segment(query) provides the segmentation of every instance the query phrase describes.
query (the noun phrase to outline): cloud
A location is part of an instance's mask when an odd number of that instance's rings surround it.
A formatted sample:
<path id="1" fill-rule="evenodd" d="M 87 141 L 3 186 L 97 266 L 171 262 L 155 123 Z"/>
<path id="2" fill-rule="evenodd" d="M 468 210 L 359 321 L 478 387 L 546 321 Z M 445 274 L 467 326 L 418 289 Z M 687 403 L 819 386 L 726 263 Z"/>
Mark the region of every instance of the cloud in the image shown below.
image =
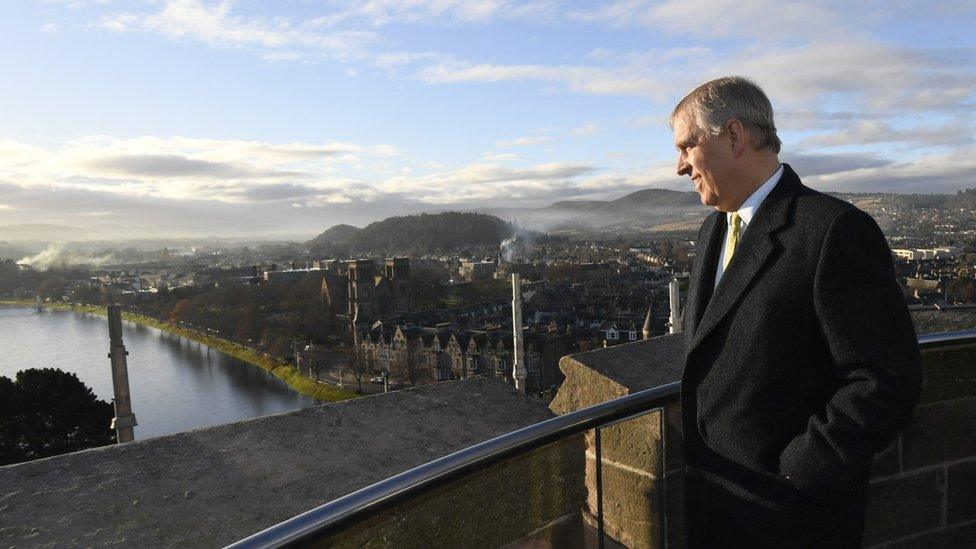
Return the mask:
<path id="1" fill-rule="evenodd" d="M 341 3 L 342 9 L 313 20 L 316 26 L 331 27 L 346 23 L 361 23 L 376 27 L 394 24 L 430 24 L 435 22 L 454 23 L 482 23 L 499 19 L 504 20 L 522 20 L 530 18 L 536 21 L 553 19 L 557 14 L 560 6 L 556 2 L 539 0 L 524 2 L 505 0 L 355 0 Z"/>
<path id="2" fill-rule="evenodd" d="M 601 126 L 594 122 L 590 122 L 575 128 L 570 131 L 570 135 L 577 137 L 590 137 L 601 134 L 603 130 Z"/>
<path id="3" fill-rule="evenodd" d="M 834 35 L 839 33 L 845 21 L 838 16 L 836 11 L 810 2 L 775 0 L 707 0 L 696 2 L 673 0 L 663 2 L 647 0 L 618 0 L 598 5 L 592 9 L 572 11 L 568 14 L 569 18 L 587 22 L 604 22 L 619 26 L 641 25 L 676 36 L 685 36 L 688 31 L 688 23 L 693 22 L 696 29 L 706 29 L 711 38 L 747 37 L 760 39 Z"/>
<path id="4" fill-rule="evenodd" d="M 821 189 L 856 192 L 898 192 L 953 193 L 961 189 L 976 187 L 976 147 L 966 147 L 947 154 L 927 155 L 910 162 L 890 162 L 882 165 L 829 174 L 811 178 L 811 182 Z"/>
<path id="5" fill-rule="evenodd" d="M 184 177 L 209 177 L 227 179 L 277 177 L 294 175 L 287 172 L 262 172 L 239 165 L 191 159 L 186 157 L 174 155 L 115 155 L 90 161 L 88 165 L 100 172 L 115 176 L 138 176 L 167 178 Z"/>
<path id="6" fill-rule="evenodd" d="M 762 51 L 747 49 L 735 55 L 727 64 L 735 67 L 738 73 L 755 78 L 765 89 L 775 104 L 794 106 L 820 105 L 828 98 L 847 99 L 868 112 L 889 111 L 917 111 L 959 109 L 968 111 L 976 89 L 976 57 L 961 60 L 954 53 L 911 49 L 864 41 L 840 41 L 827 43 L 814 43 L 793 47 L 783 47 Z M 721 69 L 717 65 L 711 72 L 720 74 Z"/>
<path id="7" fill-rule="evenodd" d="M 671 88 L 661 77 L 639 76 L 627 68 L 605 68 L 593 66 L 500 65 L 484 64 L 476 64 L 465 62 L 445 62 L 425 67 L 416 76 L 430 84 L 486 83 L 510 81 L 536 81 L 559 84 L 572 91 L 595 95 L 631 95 L 655 97 L 667 95 Z"/>
<path id="8" fill-rule="evenodd" d="M 537 136 L 533 137 L 522 137 L 511 140 L 499 141 L 495 143 L 495 146 L 503 148 L 522 147 L 530 146 L 552 142 L 553 138 L 546 136 Z"/>
<path id="9" fill-rule="evenodd" d="M 302 198 L 321 196 L 322 190 L 311 186 L 293 183 L 284 183 L 284 184 L 252 186 L 242 189 L 242 194 L 251 201 L 260 202 L 291 200 Z"/>
<path id="10" fill-rule="evenodd" d="M 366 146 L 343 142 L 319 143 L 274 143 L 210 139 L 142 137 L 130 139 L 116 139 L 106 136 L 85 136 L 73 139 L 60 148 L 46 149 L 9 140 L 0 140 L 0 179 L 17 182 L 20 187 L 67 187 L 114 192 L 118 194 L 147 197 L 152 196 L 176 199 L 202 199 L 227 202 L 255 202 L 319 196 L 336 202 L 338 195 L 368 196 L 372 191 L 344 173 L 357 173 L 364 161 L 386 162 L 400 154 L 396 148 L 385 144 Z"/>
<path id="11" fill-rule="evenodd" d="M 231 15 L 232 3 L 227 1 L 211 4 L 196 0 L 167 0 L 160 11 L 148 14 L 130 13 L 120 13 L 104 17 L 100 23 L 100 27 L 117 32 L 152 32 L 173 38 L 194 40 L 216 47 L 244 47 L 262 50 L 278 50 L 296 48 L 331 57 L 346 58 L 361 55 L 369 44 L 375 41 L 376 36 L 373 32 L 350 30 L 322 32 L 309 23 L 294 23 L 286 18 L 244 17 Z M 298 55 L 295 51 L 284 55 Z"/>
<path id="12" fill-rule="evenodd" d="M 878 143 L 902 143 L 914 146 L 930 147 L 967 145 L 973 143 L 974 129 L 970 126 L 959 124 L 940 126 L 926 126 L 897 129 L 885 121 L 860 121 L 852 124 L 842 131 L 809 137 L 797 143 L 799 149 L 836 147 L 854 145 L 866 145 Z"/>
<path id="13" fill-rule="evenodd" d="M 559 195 L 561 191 L 575 186 L 575 178 L 595 172 L 597 168 L 591 166 L 560 163 L 548 163 L 525 168 L 515 168 L 494 164 L 477 164 L 464 167 L 457 170 L 414 177 L 394 177 L 382 182 L 378 187 L 383 193 L 408 195 L 420 202 L 431 204 L 475 204 L 516 199 L 520 200 Z"/>
<path id="14" fill-rule="evenodd" d="M 508 160 L 514 160 L 519 159 L 524 157 L 524 155 L 515 153 L 497 153 L 491 152 L 483 155 L 481 159 L 485 161 L 494 162 Z"/>
<path id="15" fill-rule="evenodd" d="M 807 177 L 838 174 L 868 168 L 874 168 L 891 165 L 893 161 L 870 154 L 818 154 L 784 153 L 782 157 L 784 162 L 789 163 L 801 177 Z"/>

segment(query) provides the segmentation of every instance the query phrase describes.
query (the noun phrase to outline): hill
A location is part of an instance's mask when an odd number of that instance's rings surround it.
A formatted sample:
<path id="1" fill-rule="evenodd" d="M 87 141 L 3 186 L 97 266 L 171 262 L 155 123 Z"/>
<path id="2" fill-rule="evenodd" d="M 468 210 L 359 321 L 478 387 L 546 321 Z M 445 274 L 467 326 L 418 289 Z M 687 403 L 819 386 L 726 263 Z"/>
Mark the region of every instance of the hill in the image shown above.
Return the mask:
<path id="1" fill-rule="evenodd" d="M 308 243 L 313 253 L 353 254 L 359 252 L 392 253 L 425 253 L 451 251 L 469 246 L 496 246 L 514 234 L 514 227 L 494 216 L 470 212 L 445 212 L 436 214 L 425 214 L 392 217 L 381 221 L 372 223 L 361 229 L 346 225 L 339 225 L 332 227 Z"/>
<path id="2" fill-rule="evenodd" d="M 612 207 L 619 208 L 650 207 L 701 207 L 700 199 L 698 193 L 693 191 L 679 191 L 664 189 L 651 188 L 637 191 L 611 201 Z"/>
<path id="3" fill-rule="evenodd" d="M 24 249 L 6 242 L 0 241 L 0 259 L 8 259 L 19 260 L 26 256 L 31 255 L 28 251 Z"/>
<path id="4" fill-rule="evenodd" d="M 361 230 L 357 227 L 345 224 L 340 224 L 331 227 L 307 243 L 312 247 L 326 247 L 340 245 L 344 245 Z"/>
<path id="5" fill-rule="evenodd" d="M 631 229 L 650 230 L 661 225 L 670 226 L 676 223 L 700 222 L 708 210 L 701 205 L 698 193 L 653 188 L 636 191 L 614 200 L 595 200 L 561 201 L 542 208 L 497 208 L 480 210 L 510 221 L 517 220 L 519 226 L 541 231 L 574 231 L 590 229 Z"/>

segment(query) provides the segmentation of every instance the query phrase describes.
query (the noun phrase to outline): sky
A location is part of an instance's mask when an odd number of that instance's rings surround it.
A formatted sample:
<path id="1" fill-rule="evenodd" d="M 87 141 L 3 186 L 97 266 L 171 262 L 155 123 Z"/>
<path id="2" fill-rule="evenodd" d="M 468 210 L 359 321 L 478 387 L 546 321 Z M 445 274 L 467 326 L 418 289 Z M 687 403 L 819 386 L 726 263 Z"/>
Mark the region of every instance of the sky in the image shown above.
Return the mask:
<path id="1" fill-rule="evenodd" d="M 267 236 L 318 233 L 337 222 L 362 226 L 395 214 L 508 206 L 542 207 L 560 200 L 612 199 L 649 187 L 691 190 L 689 179 L 675 175 L 675 148 L 667 120 L 672 107 L 688 90 L 708 79 L 734 73 L 754 79 L 770 96 L 784 147 L 781 155 L 811 187 L 830 191 L 947 193 L 976 186 L 976 3 L 967 0 L 794 2 L 787 0 L 609 1 L 559 2 L 544 0 L 279 0 L 274 2 L 186 0 L 0 0 L 0 79 L 0 225 L 43 223 L 116 231 L 120 236 Z"/>

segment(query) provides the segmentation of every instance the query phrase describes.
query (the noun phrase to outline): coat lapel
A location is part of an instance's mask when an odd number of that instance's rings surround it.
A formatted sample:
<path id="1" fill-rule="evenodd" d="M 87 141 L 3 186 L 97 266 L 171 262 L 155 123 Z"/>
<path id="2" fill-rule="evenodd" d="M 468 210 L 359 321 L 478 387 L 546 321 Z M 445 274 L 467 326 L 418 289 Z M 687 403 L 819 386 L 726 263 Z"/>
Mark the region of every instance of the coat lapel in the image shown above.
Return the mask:
<path id="1" fill-rule="evenodd" d="M 700 316 L 700 321 L 696 325 L 688 347 L 688 354 L 702 342 L 730 311 L 764 267 L 777 248 L 772 234 L 787 224 L 793 198 L 800 185 L 799 179 L 788 165 L 784 165 L 785 169 L 780 181 L 764 201 L 754 216 L 728 266 L 726 271 Z M 717 253 L 713 252 L 711 259 L 704 267 L 716 269 Z M 721 249 L 721 242 L 709 248 Z M 708 290 L 699 285 L 697 293 Z M 706 284 L 714 279 L 706 276 Z"/>
<path id="2" fill-rule="evenodd" d="M 698 254 L 693 265 L 690 281 L 686 307 L 684 314 L 686 341 L 690 344 L 712 293 L 715 269 L 718 255 L 721 251 L 722 239 L 725 232 L 726 221 L 725 215 L 720 212 L 713 212 L 704 220 L 698 247 Z"/>

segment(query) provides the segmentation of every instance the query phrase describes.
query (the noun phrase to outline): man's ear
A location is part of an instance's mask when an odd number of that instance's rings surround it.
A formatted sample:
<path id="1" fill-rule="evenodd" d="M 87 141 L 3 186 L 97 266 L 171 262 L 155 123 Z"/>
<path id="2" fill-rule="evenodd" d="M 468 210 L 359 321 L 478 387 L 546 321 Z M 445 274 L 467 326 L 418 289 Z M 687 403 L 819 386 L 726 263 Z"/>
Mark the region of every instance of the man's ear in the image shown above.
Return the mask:
<path id="1" fill-rule="evenodd" d="M 730 118 L 725 124 L 725 130 L 729 140 L 729 144 L 732 149 L 733 158 L 737 159 L 741 157 L 744 152 L 747 145 L 747 137 L 745 129 L 741 121 L 735 118 Z"/>

